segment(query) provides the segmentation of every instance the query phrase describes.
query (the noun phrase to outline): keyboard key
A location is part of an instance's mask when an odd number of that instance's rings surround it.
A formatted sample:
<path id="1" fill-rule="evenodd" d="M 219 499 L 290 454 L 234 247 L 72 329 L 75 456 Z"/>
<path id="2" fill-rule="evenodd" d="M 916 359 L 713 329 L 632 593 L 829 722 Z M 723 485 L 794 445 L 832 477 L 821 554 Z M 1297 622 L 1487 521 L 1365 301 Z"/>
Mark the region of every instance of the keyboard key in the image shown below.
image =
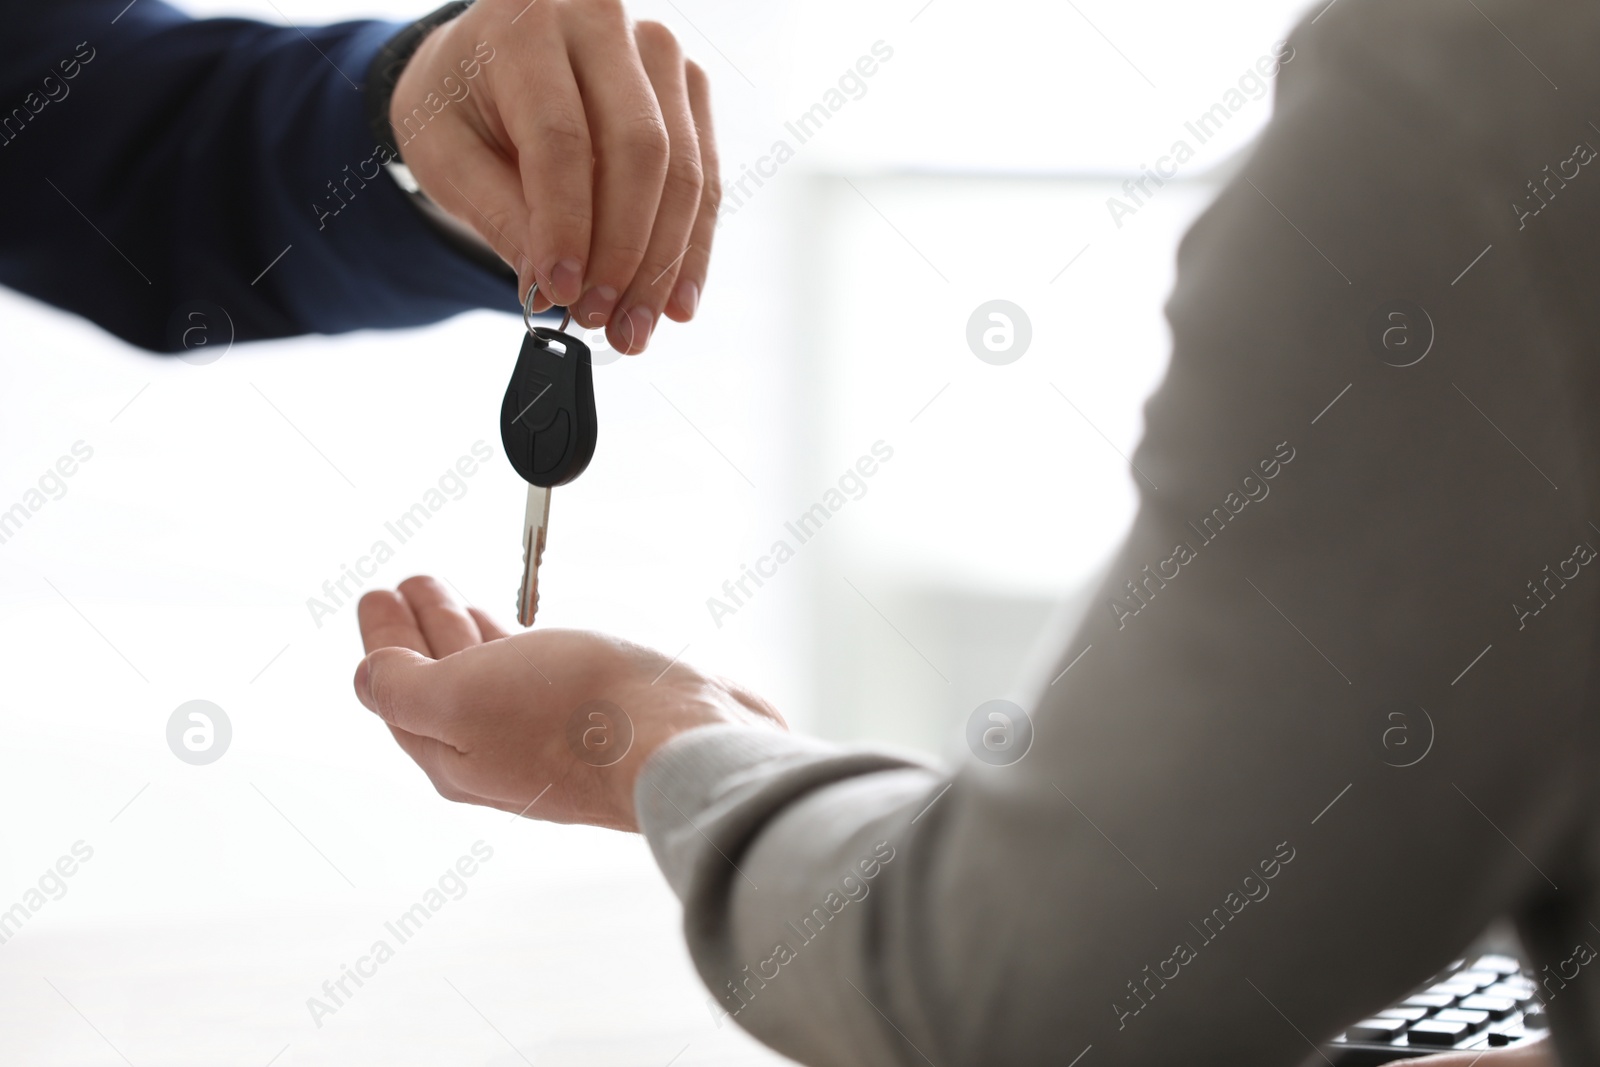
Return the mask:
<path id="1" fill-rule="evenodd" d="M 1436 1047 L 1450 1047 L 1462 1040 L 1472 1032 L 1473 1028 L 1466 1023 L 1426 1019 L 1413 1024 L 1407 1032 L 1408 1042 L 1413 1045 Z"/>
<path id="2" fill-rule="evenodd" d="M 1499 983 L 1479 991 L 1479 995 L 1501 998 L 1510 999 L 1519 1004 L 1530 999 L 1530 993 L 1503 983 Z"/>
<path id="3" fill-rule="evenodd" d="M 1492 971 L 1502 975 L 1511 975 L 1518 974 L 1521 970 L 1519 961 L 1509 956 L 1497 954 L 1490 954 L 1481 957 L 1472 964 L 1474 970 Z"/>
<path id="4" fill-rule="evenodd" d="M 1375 1018 L 1402 1019 L 1409 1021 L 1417 1021 L 1427 1016 L 1429 1009 L 1417 1007 L 1410 1008 L 1404 1007 L 1392 1007 L 1376 1013 Z"/>
<path id="5" fill-rule="evenodd" d="M 1421 993 L 1412 996 L 1403 1001 L 1401 1006 L 1407 1007 L 1440 1008 L 1453 1007 L 1457 999 L 1454 995 L 1430 993 Z"/>
<path id="6" fill-rule="evenodd" d="M 1502 975 L 1495 971 L 1474 969 L 1459 972 L 1451 976 L 1449 981 L 1453 983 L 1470 983 L 1480 988 L 1494 984 L 1502 979 Z"/>
<path id="7" fill-rule="evenodd" d="M 1537 986 L 1530 980 L 1520 975 L 1505 978 L 1493 985 L 1486 987 L 1480 991 L 1488 995 L 1509 996 L 1519 1000 L 1525 999 L 1533 995 Z"/>
<path id="8" fill-rule="evenodd" d="M 1439 994 L 1454 997 L 1461 997 L 1475 995 L 1480 988 L 1475 982 L 1452 980 L 1437 983 L 1426 988 L 1424 992 L 1431 994 Z"/>
<path id="9" fill-rule="evenodd" d="M 1458 1008 L 1441 1010 L 1432 1017 L 1440 1021 L 1467 1023 L 1474 1030 L 1485 1026 L 1489 1020 L 1489 1013 L 1481 1010 L 1468 1010 Z"/>
<path id="10" fill-rule="evenodd" d="M 1459 1006 L 1462 1009 L 1487 1012 L 1493 1019 L 1502 1019 L 1515 1010 L 1517 1002 L 1509 997 L 1479 994 L 1462 999 Z"/>
<path id="11" fill-rule="evenodd" d="M 1364 1021 L 1348 1028 L 1346 1032 L 1347 1040 L 1370 1042 L 1391 1040 L 1405 1031 L 1409 1021 L 1402 1019 L 1373 1018 Z"/>

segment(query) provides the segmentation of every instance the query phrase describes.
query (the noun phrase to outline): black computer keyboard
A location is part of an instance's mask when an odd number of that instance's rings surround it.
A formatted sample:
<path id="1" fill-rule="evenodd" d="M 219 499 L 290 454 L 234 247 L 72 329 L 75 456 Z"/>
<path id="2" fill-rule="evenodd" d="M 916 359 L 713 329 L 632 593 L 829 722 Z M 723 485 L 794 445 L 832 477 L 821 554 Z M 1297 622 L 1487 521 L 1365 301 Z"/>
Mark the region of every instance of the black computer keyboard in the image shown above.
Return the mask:
<path id="1" fill-rule="evenodd" d="M 1411 997 L 1351 1027 L 1323 1047 L 1326 1055 L 1338 1067 L 1361 1067 L 1451 1050 L 1484 1050 L 1511 1045 L 1546 1035 L 1548 1023 L 1542 1002 L 1535 996 L 1536 982 L 1512 956 L 1491 953 L 1471 960 L 1458 960 Z"/>

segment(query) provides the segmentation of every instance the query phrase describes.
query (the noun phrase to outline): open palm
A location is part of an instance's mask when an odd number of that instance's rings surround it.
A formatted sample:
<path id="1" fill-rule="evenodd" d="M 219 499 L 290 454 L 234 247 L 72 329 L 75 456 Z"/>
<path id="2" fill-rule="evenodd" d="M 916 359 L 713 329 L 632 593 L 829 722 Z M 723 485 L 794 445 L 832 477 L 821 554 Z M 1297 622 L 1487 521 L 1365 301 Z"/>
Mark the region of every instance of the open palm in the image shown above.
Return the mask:
<path id="1" fill-rule="evenodd" d="M 545 629 L 510 635 L 484 612 L 461 605 L 432 577 L 413 577 L 393 591 L 374 591 L 361 598 L 358 616 L 366 654 L 355 672 L 355 691 L 363 704 L 383 719 L 399 744 L 447 799 L 484 805 L 550 821 L 583 823 L 636 831 L 632 788 L 646 759 L 672 736 L 698 726 L 720 723 L 783 726 L 782 717 L 758 696 L 639 645 L 588 631 Z"/>

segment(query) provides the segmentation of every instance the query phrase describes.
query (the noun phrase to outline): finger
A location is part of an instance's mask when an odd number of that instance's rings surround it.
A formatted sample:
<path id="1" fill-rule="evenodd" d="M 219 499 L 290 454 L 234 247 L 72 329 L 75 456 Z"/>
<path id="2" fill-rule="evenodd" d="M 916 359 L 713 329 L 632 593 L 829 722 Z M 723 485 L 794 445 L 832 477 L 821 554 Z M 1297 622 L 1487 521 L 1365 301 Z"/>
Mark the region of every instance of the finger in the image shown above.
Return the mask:
<path id="1" fill-rule="evenodd" d="M 530 259 L 529 218 L 518 168 L 492 147 L 469 123 L 451 121 L 438 121 L 419 131 L 413 140 L 407 141 L 404 127 L 396 130 L 402 154 L 424 192 L 454 217 L 473 228 L 518 274 L 518 295 L 525 295 L 535 278 Z M 548 301 L 538 300 L 533 310 L 548 308 Z"/>
<path id="2" fill-rule="evenodd" d="M 484 71 L 490 76 L 493 98 L 517 160 L 520 201 L 526 205 L 526 231 L 532 272 L 544 294 L 560 305 L 570 305 L 579 299 L 588 262 L 591 239 L 593 152 L 584 99 L 574 75 L 555 7 L 532 4 L 516 28 L 519 33 L 519 59 Z"/>
<path id="3" fill-rule="evenodd" d="M 686 257 L 701 198 L 703 177 L 696 123 L 690 107 L 682 51 L 670 31 L 659 23 L 642 21 L 634 31 L 640 56 L 653 87 L 668 134 L 669 158 L 649 244 L 638 271 L 617 306 L 622 310 L 612 318 L 608 334 L 614 349 L 631 355 L 643 351 L 672 293 L 682 262 Z"/>
<path id="4" fill-rule="evenodd" d="M 698 210 L 685 255 L 678 271 L 677 280 L 665 309 L 668 316 L 681 323 L 693 317 L 705 284 L 721 198 L 721 186 L 719 160 L 712 123 L 709 82 L 703 70 L 694 62 L 686 62 L 684 73 L 701 161 L 702 186 Z"/>
<path id="5" fill-rule="evenodd" d="M 455 784 L 462 758 L 459 752 L 451 746 L 431 737 L 411 733 L 390 725 L 389 730 L 402 750 L 422 769 L 441 796 L 452 801 L 469 801 L 474 798 Z"/>
<path id="6" fill-rule="evenodd" d="M 358 603 L 358 624 L 362 635 L 365 652 L 370 653 L 380 648 L 393 647 L 405 648 L 432 657 L 432 651 L 409 604 L 401 594 L 387 590 L 374 590 L 364 595 Z"/>
<path id="7" fill-rule="evenodd" d="M 579 324 L 590 328 L 610 323 L 622 293 L 633 279 L 648 247 L 668 162 L 669 142 L 661 111 L 620 5 L 611 0 L 598 0 L 573 9 L 583 24 L 570 41 L 573 67 L 588 119 L 595 160 L 593 219 L 585 292 L 572 312 Z"/>
<path id="8" fill-rule="evenodd" d="M 451 668 L 408 649 L 387 646 L 369 653 L 357 668 L 354 687 L 361 702 L 390 725 L 409 732 L 449 742 L 454 708 L 454 691 Z"/>
<path id="9" fill-rule="evenodd" d="M 482 643 L 484 639 L 474 619 L 437 579 L 427 576 L 414 576 L 401 583 L 398 590 L 406 599 L 435 658 L 441 658 Z"/>
<path id="10" fill-rule="evenodd" d="M 510 635 L 497 621 L 482 610 L 476 607 L 469 606 L 467 610 L 476 622 L 485 642 L 506 638 Z"/>

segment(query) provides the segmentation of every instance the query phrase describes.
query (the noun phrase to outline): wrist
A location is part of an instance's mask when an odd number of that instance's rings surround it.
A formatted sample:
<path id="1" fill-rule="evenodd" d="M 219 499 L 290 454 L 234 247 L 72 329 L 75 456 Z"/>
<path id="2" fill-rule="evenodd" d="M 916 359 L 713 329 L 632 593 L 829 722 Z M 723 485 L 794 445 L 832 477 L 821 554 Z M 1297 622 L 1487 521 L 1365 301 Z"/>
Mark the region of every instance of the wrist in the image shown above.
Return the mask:
<path id="1" fill-rule="evenodd" d="M 438 28 L 452 21 L 471 6 L 471 0 L 454 0 L 401 29 L 376 54 L 368 68 L 365 87 L 366 102 L 369 125 L 377 142 L 388 146 L 398 156 L 399 152 L 392 115 L 395 92 L 398 84 L 411 67 L 414 56 Z"/>
<path id="2" fill-rule="evenodd" d="M 447 246 L 482 268 L 501 276 L 510 276 L 510 269 L 489 244 L 472 226 L 448 213 L 431 197 L 404 158 L 404 146 L 415 136 L 410 127 L 427 122 L 434 112 L 427 107 L 428 87 L 418 88 L 418 80 L 438 67 L 437 52 L 474 0 L 454 0 L 404 28 L 387 42 L 369 65 L 365 88 L 368 124 L 386 159 L 382 168 L 429 227 Z M 463 68 L 464 77 L 476 76 L 478 68 L 475 62 L 469 75 Z"/>
<path id="3" fill-rule="evenodd" d="M 640 819 L 635 803 L 641 778 L 657 755 L 687 735 L 713 727 L 729 728 L 754 735 L 768 735 L 787 731 L 787 725 L 778 712 L 759 698 L 712 682 L 694 693 L 684 693 L 674 710 L 631 719 L 623 711 L 622 716 L 631 738 L 630 750 L 618 761 L 608 791 L 613 810 L 619 813 L 624 829 L 638 832 Z"/>
<path id="4" fill-rule="evenodd" d="M 395 146 L 397 158 L 404 167 L 406 149 L 410 142 L 425 132 L 427 123 L 433 119 L 435 113 L 426 105 L 430 93 L 430 72 L 439 69 L 438 55 L 449 43 L 454 21 L 430 27 L 425 35 L 415 42 L 410 58 L 396 78 L 388 100 L 384 121 L 389 143 Z M 433 92 L 437 98 L 441 93 Z"/>

